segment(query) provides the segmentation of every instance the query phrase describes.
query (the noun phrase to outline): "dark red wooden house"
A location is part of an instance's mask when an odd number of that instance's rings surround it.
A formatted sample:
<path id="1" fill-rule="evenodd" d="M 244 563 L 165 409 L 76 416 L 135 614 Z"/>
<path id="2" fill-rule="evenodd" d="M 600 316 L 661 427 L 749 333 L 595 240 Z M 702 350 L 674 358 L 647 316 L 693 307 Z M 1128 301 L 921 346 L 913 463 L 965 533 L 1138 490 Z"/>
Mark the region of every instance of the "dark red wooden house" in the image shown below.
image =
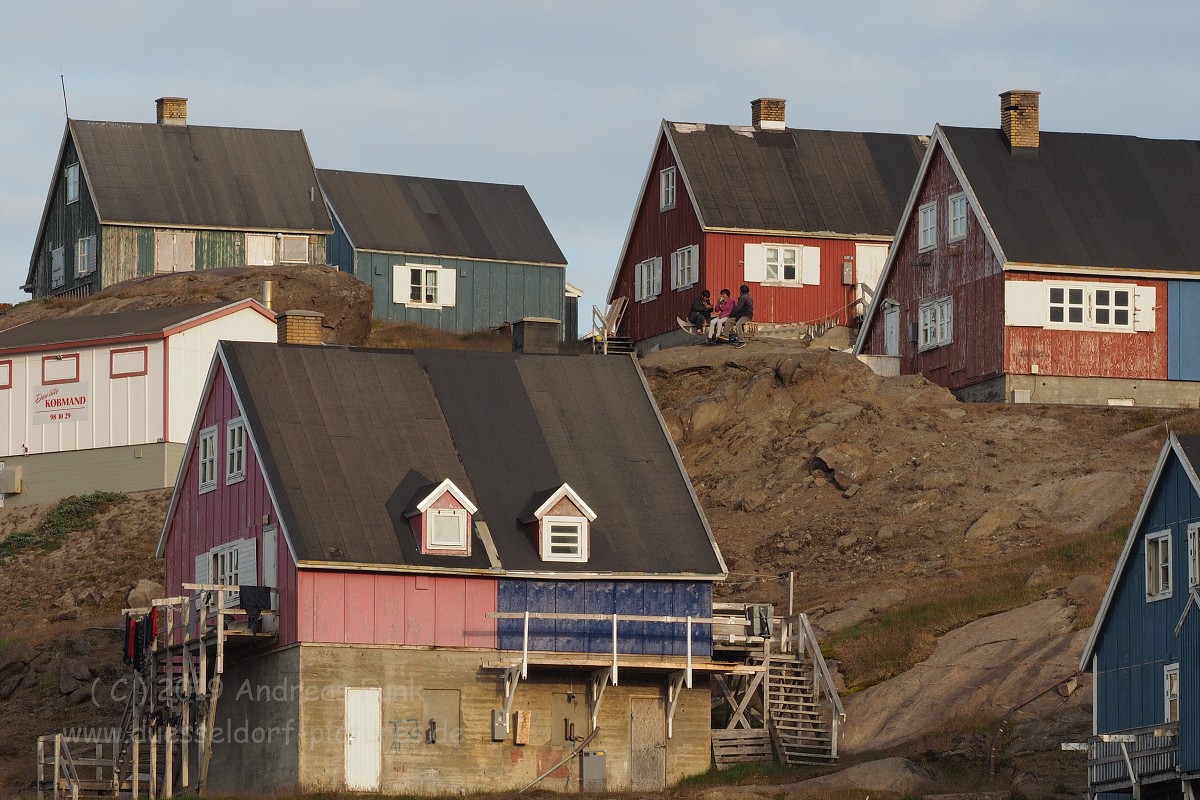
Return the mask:
<path id="1" fill-rule="evenodd" d="M 1001 129 L 937 126 L 903 216 L 897 240 L 854 348 L 891 373 L 919 373 L 967 400 L 1088 403 L 1120 405 L 1196 406 L 1200 393 L 1200 225 L 1200 142 L 1156 140 L 1121 135 L 1040 132 L 1038 92 L 1011 91 L 1001 94 Z"/>
<path id="2" fill-rule="evenodd" d="M 629 302 L 618 334 L 634 339 L 640 351 L 681 342 L 687 335 L 678 329 L 676 317 L 685 317 L 696 294 L 707 287 L 715 300 L 720 289 L 728 288 L 736 300 L 740 284 L 748 284 L 755 301 L 755 320 L 763 325 L 844 324 L 861 315 L 882 269 L 890 242 L 925 149 L 924 138 L 911 135 L 804 130 L 785 127 L 784 100 L 764 98 L 752 102 L 752 126 L 737 126 L 663 121 L 608 295 L 609 303 L 623 296 Z"/>

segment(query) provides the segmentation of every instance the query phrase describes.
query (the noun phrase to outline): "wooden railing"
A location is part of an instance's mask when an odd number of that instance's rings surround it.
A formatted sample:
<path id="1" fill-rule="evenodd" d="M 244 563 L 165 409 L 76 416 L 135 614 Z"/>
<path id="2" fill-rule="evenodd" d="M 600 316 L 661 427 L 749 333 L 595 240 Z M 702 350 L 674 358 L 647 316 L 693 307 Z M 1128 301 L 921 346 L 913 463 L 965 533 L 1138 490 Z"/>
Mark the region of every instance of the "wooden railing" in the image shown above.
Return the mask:
<path id="1" fill-rule="evenodd" d="M 37 789 L 39 798 L 43 798 L 45 792 L 49 789 L 51 798 L 69 797 L 73 800 L 78 800 L 81 786 L 76 767 L 69 748 L 69 742 L 74 740 L 62 734 L 38 737 L 37 744 Z"/>
<path id="2" fill-rule="evenodd" d="M 1178 779 L 1179 747 L 1178 722 L 1145 727 L 1091 737 L 1088 741 L 1088 771 L 1089 785 L 1092 793 L 1134 789 L 1134 796 L 1140 796 L 1139 785 Z"/>
<path id="3" fill-rule="evenodd" d="M 819 704 L 824 705 L 831 723 L 831 756 L 836 758 L 838 745 L 846 715 L 832 676 L 821 652 L 816 635 L 806 614 L 801 613 L 785 619 L 780 638 L 780 652 L 793 654 L 812 666 L 814 697 Z"/>

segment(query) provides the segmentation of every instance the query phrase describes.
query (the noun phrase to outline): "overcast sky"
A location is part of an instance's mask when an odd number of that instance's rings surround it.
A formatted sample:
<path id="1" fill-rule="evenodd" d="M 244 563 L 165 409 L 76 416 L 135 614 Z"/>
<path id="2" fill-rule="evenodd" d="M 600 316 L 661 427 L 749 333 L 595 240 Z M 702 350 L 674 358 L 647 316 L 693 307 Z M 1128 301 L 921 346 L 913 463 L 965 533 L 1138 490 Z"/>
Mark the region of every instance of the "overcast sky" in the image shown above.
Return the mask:
<path id="1" fill-rule="evenodd" d="M 935 124 L 999 127 L 999 92 L 1014 88 L 1040 90 L 1042 128 L 1200 140 L 1200 3 L 1195 0 L 1059 0 L 832 2 L 622 2 L 303 2 L 30 2 L 7 0 L 0 57 L 0 302 L 28 299 L 21 290 L 63 132 L 65 115 L 59 73 L 64 72 L 70 115 L 78 119 L 153 122 L 156 97 L 189 97 L 189 122 L 202 125 L 303 129 L 317 167 L 526 185 L 569 262 L 567 280 L 584 290 L 581 325 L 604 300 L 661 119 L 748 125 L 752 98 L 785 97 L 790 127 L 928 134 Z"/>

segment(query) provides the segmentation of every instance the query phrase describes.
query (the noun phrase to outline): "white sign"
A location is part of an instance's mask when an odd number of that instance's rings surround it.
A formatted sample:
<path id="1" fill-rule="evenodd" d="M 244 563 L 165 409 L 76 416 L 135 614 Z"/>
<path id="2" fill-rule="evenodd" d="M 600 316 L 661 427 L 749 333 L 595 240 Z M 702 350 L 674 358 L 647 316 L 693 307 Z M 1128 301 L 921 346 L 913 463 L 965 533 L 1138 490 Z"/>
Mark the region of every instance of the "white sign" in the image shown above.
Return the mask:
<path id="1" fill-rule="evenodd" d="M 34 387 L 33 404 L 33 424 L 44 424 L 87 420 L 90 401 L 87 383 L 77 382 L 63 385 Z"/>

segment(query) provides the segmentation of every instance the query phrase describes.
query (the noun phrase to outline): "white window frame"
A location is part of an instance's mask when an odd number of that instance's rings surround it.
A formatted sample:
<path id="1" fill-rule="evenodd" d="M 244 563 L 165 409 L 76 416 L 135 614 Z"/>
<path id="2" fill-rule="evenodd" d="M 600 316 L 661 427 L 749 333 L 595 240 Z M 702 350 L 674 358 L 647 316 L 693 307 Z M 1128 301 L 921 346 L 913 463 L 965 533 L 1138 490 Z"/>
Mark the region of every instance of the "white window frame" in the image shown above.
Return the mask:
<path id="1" fill-rule="evenodd" d="M 1133 284 L 1111 284 L 1064 282 L 1046 282 L 1047 328 L 1096 330 L 1119 332 L 1131 332 L 1135 330 L 1135 317 L 1137 286 Z M 1118 297 L 1123 297 L 1125 303 L 1117 304 Z M 1057 311 L 1061 319 L 1053 319 Z"/>
<path id="2" fill-rule="evenodd" d="M 1179 673 L 1179 663 L 1164 665 L 1164 723 L 1178 722 L 1179 718 L 1179 692 L 1180 688 Z"/>
<path id="3" fill-rule="evenodd" d="M 80 277 L 92 274 L 96 268 L 96 235 L 92 235 L 77 239 L 75 265 L 75 276 Z"/>
<path id="4" fill-rule="evenodd" d="M 216 489 L 217 485 L 217 425 L 200 430 L 197 441 L 197 460 L 198 490 L 199 494 L 204 494 Z"/>
<path id="5" fill-rule="evenodd" d="M 797 245 L 786 245 L 764 244 L 765 276 L 763 283 L 789 284 L 794 285 L 803 283 L 802 265 L 803 261 L 803 246 Z M 791 257 L 790 263 L 793 273 L 792 277 L 787 277 L 785 273 L 789 262 L 787 255 L 790 251 Z"/>
<path id="6" fill-rule="evenodd" d="M 66 203 L 71 204 L 80 201 L 80 173 L 79 162 L 65 166 L 64 175 L 66 183 Z"/>
<path id="7" fill-rule="evenodd" d="M 634 299 L 638 302 L 646 302 L 654 300 L 662 293 L 662 257 L 654 257 L 637 263 L 634 268 Z"/>
<path id="8" fill-rule="evenodd" d="M 937 248 L 937 206 L 936 201 L 920 205 L 918 216 L 918 248 L 921 253 Z"/>
<path id="9" fill-rule="evenodd" d="M 57 288 L 65 285 L 65 247 L 52 248 L 51 255 L 51 288 Z"/>
<path id="10" fill-rule="evenodd" d="M 571 562 L 586 562 L 588 558 L 589 523 L 585 517 L 565 516 L 547 516 L 542 518 L 541 522 L 542 540 L 541 552 L 543 561 Z M 576 534 L 574 551 L 569 553 L 556 553 L 552 550 L 556 545 L 555 536 L 569 535 L 562 531 L 555 533 L 553 529 L 556 526 L 569 526 L 575 529 Z M 562 540 L 556 544 L 561 548 Z"/>
<path id="11" fill-rule="evenodd" d="M 919 305 L 919 320 L 918 351 L 923 351 L 953 343 L 953 297 L 943 297 Z"/>
<path id="12" fill-rule="evenodd" d="M 225 454 L 226 476 L 225 481 L 227 485 L 239 482 L 245 479 L 246 473 L 246 429 L 243 417 L 237 417 L 226 422 L 226 445 Z"/>
<path id="13" fill-rule="evenodd" d="M 282 263 L 309 263 L 308 241 L 308 237 L 303 235 L 282 235 L 279 239 L 279 261 Z M 294 248 L 298 244 L 301 254 L 297 258 L 295 254 L 289 255 L 289 247 Z"/>
<path id="14" fill-rule="evenodd" d="M 671 166 L 660 171 L 659 176 L 659 191 L 660 211 L 666 211 L 675 208 L 676 204 L 677 171 L 675 166 Z"/>
<path id="15" fill-rule="evenodd" d="M 1145 565 L 1146 595 L 1147 603 L 1173 597 L 1173 566 L 1171 556 L 1171 533 L 1169 529 L 1149 534 L 1145 537 Z"/>
<path id="16" fill-rule="evenodd" d="M 463 509 L 453 509 L 429 508 L 425 513 L 426 532 L 425 541 L 427 551 L 446 550 L 461 551 L 467 547 L 467 511 Z M 437 536 L 437 528 L 435 520 L 445 518 L 454 518 L 457 522 L 454 541 L 438 541 Z"/>
<path id="17" fill-rule="evenodd" d="M 1188 584 L 1190 590 L 1200 588 L 1200 522 L 1189 524 L 1187 528 L 1188 558 Z"/>
<path id="18" fill-rule="evenodd" d="M 949 242 L 960 241 L 966 237 L 967 229 L 967 203 L 965 193 L 959 193 L 950 196 L 947 203 L 948 209 L 948 234 L 947 238 Z"/>
<path id="19" fill-rule="evenodd" d="M 672 287 L 675 291 L 689 288 L 696 284 L 698 271 L 698 245 L 693 245 L 677 250 L 671 254 L 672 274 Z"/>

